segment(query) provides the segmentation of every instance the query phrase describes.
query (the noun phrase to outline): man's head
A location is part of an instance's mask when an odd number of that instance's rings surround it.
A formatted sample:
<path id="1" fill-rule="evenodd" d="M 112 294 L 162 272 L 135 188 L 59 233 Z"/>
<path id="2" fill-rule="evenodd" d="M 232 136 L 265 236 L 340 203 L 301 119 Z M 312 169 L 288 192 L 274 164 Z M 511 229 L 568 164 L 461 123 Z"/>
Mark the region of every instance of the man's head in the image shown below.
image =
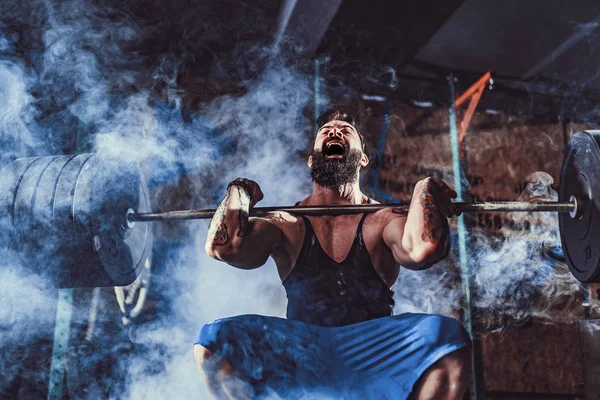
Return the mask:
<path id="1" fill-rule="evenodd" d="M 364 138 L 357 129 L 354 118 L 350 115 L 337 110 L 331 110 L 320 116 L 317 120 L 318 129 L 311 156 L 309 157 L 308 164 L 311 169 L 311 175 L 314 182 L 320 185 L 335 188 L 356 181 L 360 167 L 365 167 L 368 163 L 368 158 L 364 152 L 365 146 Z"/>
<path id="2" fill-rule="evenodd" d="M 360 139 L 362 151 L 365 152 L 366 145 L 363 137 L 359 129 L 356 125 L 356 122 L 353 116 L 338 110 L 328 110 L 317 119 L 318 132 L 326 125 L 328 125 L 334 121 L 340 121 L 345 122 L 353 127 L 356 131 Z"/>

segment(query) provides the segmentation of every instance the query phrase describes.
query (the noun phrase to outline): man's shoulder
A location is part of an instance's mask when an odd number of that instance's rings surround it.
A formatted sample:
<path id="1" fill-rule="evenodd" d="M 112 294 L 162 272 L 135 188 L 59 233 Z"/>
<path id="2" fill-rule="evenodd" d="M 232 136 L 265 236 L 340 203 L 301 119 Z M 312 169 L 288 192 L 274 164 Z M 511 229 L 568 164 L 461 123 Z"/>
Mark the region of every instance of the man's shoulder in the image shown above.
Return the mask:
<path id="1" fill-rule="evenodd" d="M 368 218 L 366 222 L 369 223 L 386 225 L 393 220 L 400 218 L 406 218 L 406 213 L 398 210 L 398 209 L 391 207 L 386 207 L 372 213 Z M 373 204 L 380 204 L 377 202 L 373 202 Z"/>
<path id="2" fill-rule="evenodd" d="M 285 211 L 279 211 L 278 210 L 269 212 L 261 219 L 265 219 L 275 224 L 284 226 L 285 225 L 294 225 L 302 222 L 302 218 L 298 215 Z M 294 204 L 294 207 L 298 206 L 302 206 L 306 199 L 306 198 Z"/>
<path id="3" fill-rule="evenodd" d="M 288 212 L 282 211 L 274 211 L 267 213 L 264 217 L 260 217 L 261 220 L 266 221 L 272 225 L 278 228 L 287 236 L 295 234 L 300 228 L 303 224 L 302 218 L 298 216 Z"/>
<path id="4" fill-rule="evenodd" d="M 273 223 L 285 225 L 288 224 L 293 224 L 297 223 L 301 218 L 298 216 L 288 212 L 284 211 L 272 211 L 268 213 L 262 218 L 269 220 Z"/>

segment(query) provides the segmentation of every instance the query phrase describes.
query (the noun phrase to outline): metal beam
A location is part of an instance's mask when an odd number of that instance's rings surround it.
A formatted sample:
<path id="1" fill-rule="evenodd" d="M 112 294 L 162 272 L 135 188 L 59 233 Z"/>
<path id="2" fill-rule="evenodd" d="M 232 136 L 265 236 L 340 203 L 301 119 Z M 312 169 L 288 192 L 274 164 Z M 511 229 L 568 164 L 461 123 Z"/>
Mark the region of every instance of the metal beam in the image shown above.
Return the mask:
<path id="1" fill-rule="evenodd" d="M 527 78 L 537 74 L 548 66 L 556 59 L 569 50 L 600 27 L 600 14 L 592 20 L 590 22 L 578 25 L 579 28 L 571 36 L 555 49 L 540 60 L 525 73 L 523 77 Z"/>
<path id="2" fill-rule="evenodd" d="M 279 24 L 274 41 L 276 48 L 286 36 L 290 36 L 293 40 L 303 48 L 301 53 L 305 55 L 310 55 L 314 54 L 317 48 L 343 0 L 329 0 L 325 1 L 317 0 L 284 0 L 280 13 Z"/>

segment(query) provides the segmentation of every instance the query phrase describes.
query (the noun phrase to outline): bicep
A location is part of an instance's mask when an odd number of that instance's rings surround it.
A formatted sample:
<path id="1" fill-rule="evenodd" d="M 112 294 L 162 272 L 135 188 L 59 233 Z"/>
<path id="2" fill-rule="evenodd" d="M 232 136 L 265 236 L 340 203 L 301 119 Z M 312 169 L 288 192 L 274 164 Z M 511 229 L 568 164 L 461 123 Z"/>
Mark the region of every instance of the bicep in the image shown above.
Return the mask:
<path id="1" fill-rule="evenodd" d="M 259 218 L 249 220 L 247 229 L 242 240 L 242 244 L 239 249 L 231 259 L 224 261 L 233 266 L 244 269 L 253 269 L 262 266 L 281 244 L 283 236 L 281 229 L 274 223 L 267 219 Z"/>
<path id="2" fill-rule="evenodd" d="M 398 263 L 402 264 L 408 260 L 408 254 L 402 243 L 402 238 L 407 218 L 397 217 L 388 222 L 383 231 L 383 239 L 385 244 L 389 247 L 393 254 L 394 258 Z"/>
<path id="3" fill-rule="evenodd" d="M 385 244 L 389 247 L 392 252 L 396 262 L 406 268 L 411 269 L 423 269 L 431 265 L 418 261 L 411 252 L 412 248 L 411 244 L 407 241 L 409 237 L 404 236 L 406 221 L 407 221 L 406 217 L 397 217 L 388 222 L 383 231 L 383 239 Z"/>

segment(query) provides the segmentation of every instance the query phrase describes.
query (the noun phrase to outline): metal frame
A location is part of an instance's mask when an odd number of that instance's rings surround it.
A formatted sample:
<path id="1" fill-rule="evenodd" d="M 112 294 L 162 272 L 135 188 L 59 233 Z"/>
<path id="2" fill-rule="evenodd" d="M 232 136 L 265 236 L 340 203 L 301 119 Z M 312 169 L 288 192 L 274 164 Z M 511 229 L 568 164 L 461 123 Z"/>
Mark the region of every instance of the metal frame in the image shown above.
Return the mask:
<path id="1" fill-rule="evenodd" d="M 468 100 L 469 102 L 465 113 L 460 124 L 460 128 L 458 132 L 458 139 L 459 153 L 461 160 L 466 160 L 466 151 L 464 142 L 468 129 L 476 108 L 487 85 L 493 83 L 491 72 L 488 71 L 477 81 L 472 85 L 461 95 L 457 97 L 454 102 L 454 107 L 456 111 Z"/>
<path id="2" fill-rule="evenodd" d="M 463 201 L 469 197 L 468 189 L 461 184 L 467 172 L 466 159 L 466 152 L 464 141 L 470 123 L 477 105 L 486 86 L 491 80 L 491 75 L 489 71 L 476 82 L 460 96 L 455 97 L 455 77 L 451 74 L 448 78 L 451 97 L 449 111 L 449 128 L 452 147 L 452 155 L 455 191 L 457 192 L 457 201 Z M 483 398 L 485 389 L 483 370 L 481 339 L 474 332 L 473 322 L 474 306 L 474 300 L 471 295 L 471 282 L 467 244 L 467 239 L 469 235 L 469 231 L 464 214 L 457 218 L 458 249 L 463 297 L 463 323 L 473 341 L 471 360 L 472 372 L 470 398 L 474 400 Z M 460 132 L 457 126 L 457 109 L 467 101 L 469 100 L 468 108 L 460 124 Z"/>

